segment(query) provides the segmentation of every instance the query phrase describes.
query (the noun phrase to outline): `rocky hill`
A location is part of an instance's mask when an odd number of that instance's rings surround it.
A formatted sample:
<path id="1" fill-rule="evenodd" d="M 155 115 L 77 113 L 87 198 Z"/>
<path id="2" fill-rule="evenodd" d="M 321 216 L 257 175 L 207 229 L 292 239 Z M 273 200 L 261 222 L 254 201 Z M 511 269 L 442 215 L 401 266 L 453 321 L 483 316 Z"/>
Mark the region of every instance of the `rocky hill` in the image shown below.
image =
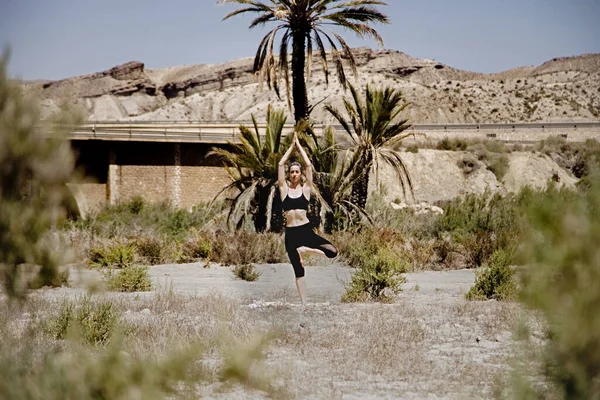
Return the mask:
<path id="1" fill-rule="evenodd" d="M 414 58 L 398 51 L 358 48 L 353 51 L 358 64 L 358 76 L 350 80 L 359 89 L 368 84 L 375 86 L 391 86 L 401 89 L 412 104 L 405 113 L 412 123 L 447 123 L 565 121 L 591 121 L 600 119 L 600 53 L 554 59 L 536 67 L 522 67 L 495 74 L 485 74 L 459 70 L 432 60 Z M 74 105 L 83 110 L 90 120 L 184 120 L 207 121 L 248 121 L 252 113 L 262 119 L 269 103 L 282 108 L 288 107 L 285 98 L 280 99 L 264 85 L 260 85 L 252 70 L 253 58 L 245 58 L 221 64 L 182 66 L 160 69 L 146 69 L 142 62 L 129 62 L 106 71 L 57 81 L 23 82 L 25 92 L 40 98 L 44 117 L 53 114 L 63 105 Z M 322 101 L 340 107 L 345 93 L 334 76 L 326 86 L 321 66 L 316 60 L 308 83 L 309 101 L 314 104 Z M 318 106 L 311 116 L 319 122 L 328 122 L 332 119 Z"/>

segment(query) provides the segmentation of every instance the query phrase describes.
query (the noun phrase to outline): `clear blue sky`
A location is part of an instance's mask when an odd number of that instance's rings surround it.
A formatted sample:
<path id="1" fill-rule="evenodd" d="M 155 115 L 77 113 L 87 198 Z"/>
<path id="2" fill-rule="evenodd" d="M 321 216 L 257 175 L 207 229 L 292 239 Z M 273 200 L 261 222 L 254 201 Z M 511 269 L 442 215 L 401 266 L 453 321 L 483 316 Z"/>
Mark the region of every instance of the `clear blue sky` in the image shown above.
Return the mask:
<path id="1" fill-rule="evenodd" d="M 134 60 L 144 62 L 147 68 L 223 62 L 253 55 L 260 40 L 267 33 L 267 28 L 248 29 L 249 16 L 239 16 L 223 22 L 222 17 L 236 5 L 219 5 L 213 0 L 0 0 L 0 46 L 10 45 L 12 52 L 9 71 L 12 76 L 27 79 L 58 79 L 105 70 L 119 64 Z M 385 48 L 402 51 L 414 57 L 434 59 L 454 67 L 477 72 L 496 72 L 523 65 L 537 65 L 555 57 L 600 52 L 600 0 L 388 0 L 388 6 L 380 8 L 391 18 L 391 25 L 376 25 L 385 42 Z M 376 43 L 359 39 L 353 33 L 345 33 L 350 45 L 376 47 Z"/>

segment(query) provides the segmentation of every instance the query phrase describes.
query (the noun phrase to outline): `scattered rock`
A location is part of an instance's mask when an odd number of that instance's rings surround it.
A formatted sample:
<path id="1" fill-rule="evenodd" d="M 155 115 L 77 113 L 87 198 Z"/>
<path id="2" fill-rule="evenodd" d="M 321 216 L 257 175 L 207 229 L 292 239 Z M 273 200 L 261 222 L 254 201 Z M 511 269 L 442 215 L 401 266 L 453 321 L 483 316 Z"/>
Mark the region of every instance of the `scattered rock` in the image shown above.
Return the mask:
<path id="1" fill-rule="evenodd" d="M 392 202 L 391 207 L 396 210 L 399 210 L 407 208 L 415 210 L 415 214 L 423 214 L 427 213 L 442 214 L 444 213 L 443 209 L 437 206 L 431 205 L 427 203 L 423 202 L 419 203 L 420 204 L 409 205 L 405 203 L 399 203 L 399 204 Z"/>

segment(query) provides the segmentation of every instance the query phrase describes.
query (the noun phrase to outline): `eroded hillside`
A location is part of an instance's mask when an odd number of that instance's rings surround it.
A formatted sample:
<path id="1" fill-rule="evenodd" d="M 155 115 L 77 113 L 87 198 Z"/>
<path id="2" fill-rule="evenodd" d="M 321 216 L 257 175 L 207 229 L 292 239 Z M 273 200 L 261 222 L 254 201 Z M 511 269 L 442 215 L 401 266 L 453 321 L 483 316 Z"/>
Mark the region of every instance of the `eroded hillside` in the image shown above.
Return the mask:
<path id="1" fill-rule="evenodd" d="M 483 74 L 459 70 L 432 60 L 417 59 L 397 51 L 360 48 L 353 51 L 358 64 L 358 75 L 350 81 L 359 88 L 368 84 L 376 86 L 391 86 L 401 89 L 412 106 L 407 109 L 406 116 L 413 123 L 447 123 L 555 121 L 590 121 L 600 119 L 600 53 L 554 59 L 536 67 L 522 67 L 495 74 Z M 286 98 L 278 99 L 275 93 L 260 83 L 252 72 L 253 58 L 245 58 L 221 64 L 182 66 L 160 69 L 146 69 L 142 62 L 131 62 L 103 72 L 56 81 L 25 83 L 25 91 L 41 98 L 43 115 L 51 115 L 65 104 L 75 105 L 84 111 L 90 120 L 185 120 L 208 121 L 246 121 L 252 113 L 262 119 L 269 103 L 282 108 L 288 108 Z M 326 85 L 320 64 L 315 61 L 308 85 L 309 101 L 313 104 L 321 102 L 340 107 L 345 93 L 334 76 Z M 319 122 L 330 122 L 330 117 L 318 105 L 311 116 Z"/>

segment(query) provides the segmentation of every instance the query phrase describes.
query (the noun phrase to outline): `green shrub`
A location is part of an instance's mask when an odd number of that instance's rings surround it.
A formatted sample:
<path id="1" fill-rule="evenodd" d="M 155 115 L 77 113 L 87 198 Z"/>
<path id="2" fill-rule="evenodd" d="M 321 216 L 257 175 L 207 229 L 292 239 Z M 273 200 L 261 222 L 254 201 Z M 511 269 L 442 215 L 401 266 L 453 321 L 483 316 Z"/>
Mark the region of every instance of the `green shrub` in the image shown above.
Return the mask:
<path id="1" fill-rule="evenodd" d="M 484 300 L 488 299 L 507 300 L 514 299 L 517 291 L 513 268 L 510 266 L 513 257 L 504 250 L 497 250 L 491 256 L 487 264 L 480 269 L 476 271 L 476 282 L 466 295 L 466 298 L 470 300 Z"/>
<path id="2" fill-rule="evenodd" d="M 89 257 L 88 266 L 96 268 L 124 268 L 132 265 L 135 260 L 135 246 L 133 245 L 120 242 L 110 241 L 109 242 L 101 243 L 96 247 L 92 247 L 89 252 Z"/>
<path id="3" fill-rule="evenodd" d="M 464 151 L 467 149 L 468 145 L 467 141 L 460 139 L 449 139 L 447 136 L 438 143 L 436 147 L 438 150 L 459 151 Z"/>
<path id="4" fill-rule="evenodd" d="M 479 169 L 480 165 L 476 157 L 470 153 L 466 153 L 457 161 L 457 165 L 461 170 L 466 177 Z"/>
<path id="5" fill-rule="evenodd" d="M 146 204 L 145 200 L 141 196 L 137 196 L 133 198 L 127 203 L 125 205 L 128 209 L 128 210 L 131 214 L 138 215 L 142 211 Z"/>
<path id="6" fill-rule="evenodd" d="M 135 244 L 136 253 L 143 259 L 145 264 L 154 265 L 161 264 L 166 260 L 165 254 L 164 247 L 165 240 L 163 239 L 151 236 L 147 236 L 136 239 L 134 242 Z"/>
<path id="7" fill-rule="evenodd" d="M 56 270 L 50 271 L 46 268 L 40 268 L 36 274 L 32 278 L 28 280 L 27 284 L 29 289 L 39 289 L 45 286 L 56 287 L 65 286 L 69 286 L 69 269 L 64 267 L 62 268 L 57 267 Z"/>
<path id="8" fill-rule="evenodd" d="M 148 273 L 148 267 L 138 266 L 128 266 L 118 270 L 110 270 L 106 273 L 105 278 L 110 289 L 122 292 L 148 291 L 152 290 L 152 283 Z"/>
<path id="9" fill-rule="evenodd" d="M 210 254 L 210 261 L 226 265 L 241 265 L 255 263 L 276 263 L 288 261 L 284 248 L 282 235 L 270 233 L 259 233 L 244 231 L 237 231 L 233 233 L 221 232 L 216 233 L 212 240 L 212 250 Z"/>
<path id="10" fill-rule="evenodd" d="M 473 152 L 477 159 L 485 165 L 487 169 L 491 171 L 495 175 L 498 180 L 502 180 L 508 169 L 509 165 L 508 157 L 505 153 L 509 150 L 503 142 L 492 140 L 486 140 L 481 142 L 478 142 L 469 147 L 469 151 Z"/>
<path id="11" fill-rule="evenodd" d="M 180 245 L 177 241 L 167 236 L 159 235 L 161 236 L 145 236 L 132 240 L 130 244 L 134 246 L 136 254 L 140 257 L 143 263 L 149 265 L 155 265 L 181 261 L 181 257 L 179 253 L 181 252 Z"/>
<path id="12" fill-rule="evenodd" d="M 120 318 L 120 313 L 112 301 L 92 302 L 89 297 L 83 297 L 79 303 L 69 300 L 64 300 L 58 314 L 48 322 L 48 332 L 56 339 L 66 339 L 69 333 L 73 328 L 88 344 L 101 345 L 108 343 L 114 333 Z"/>
<path id="13" fill-rule="evenodd" d="M 508 157 L 504 154 L 500 154 L 492 157 L 486 162 L 487 169 L 491 171 L 496 177 L 499 181 L 503 181 L 502 180 L 508 170 L 509 166 L 509 162 Z"/>
<path id="14" fill-rule="evenodd" d="M 140 198 L 135 198 L 127 202 L 109 206 L 96 213 L 92 213 L 84 220 L 78 221 L 72 224 L 74 228 L 84 230 L 102 238 L 127 237 L 138 237 L 142 231 L 145 236 L 167 237 L 171 240 L 183 240 L 187 234 L 192 228 L 201 229 L 210 224 L 219 226 L 221 202 L 213 205 L 199 204 L 193 207 L 191 211 L 175 209 L 169 202 L 148 203 Z"/>
<path id="15" fill-rule="evenodd" d="M 216 370 L 202 366 L 209 363 L 214 364 L 214 354 L 206 351 L 207 346 L 197 343 L 187 344 L 169 343 L 165 356 L 158 356 L 154 353 L 140 356 L 133 354 L 122 339 L 116 336 L 109 345 L 99 351 L 93 347 L 82 345 L 72 340 L 59 348 L 38 349 L 16 352 L 6 346 L 0 347 L 0 392 L 5 399 L 33 400 L 44 399 L 56 400 L 61 399 L 93 400 L 104 399 L 120 400 L 137 399 L 149 400 L 198 398 L 198 386 L 215 383 L 219 386 L 238 384 L 250 390 L 262 391 L 271 397 L 280 398 L 261 369 L 261 364 L 268 342 L 268 338 L 250 343 L 238 344 L 226 338 L 220 345 L 228 350 Z"/>
<path id="16" fill-rule="evenodd" d="M 438 237 L 450 238 L 456 244 L 468 267 L 477 267 L 483 265 L 496 250 L 504 249 L 511 254 L 519 244 L 523 226 L 523 206 L 543 194 L 535 194 L 531 189 L 525 189 L 517 195 L 511 194 L 504 196 L 487 192 L 480 195 L 474 193 L 444 204 L 445 213 L 436 222 L 436 230 Z"/>
<path id="17" fill-rule="evenodd" d="M 550 156 L 563 168 L 569 171 L 578 178 L 586 178 L 593 169 L 600 167 L 600 142 L 594 139 L 588 139 L 584 142 L 569 142 L 563 137 L 558 136 L 551 137 L 541 142 L 538 146 L 538 150 L 543 153 Z"/>
<path id="18" fill-rule="evenodd" d="M 213 251 L 213 246 L 211 240 L 210 234 L 204 233 L 196 232 L 182 244 L 182 262 L 191 262 L 196 261 L 199 259 L 209 259 Z"/>
<path id="19" fill-rule="evenodd" d="M 402 285 L 407 280 L 400 274 L 408 269 L 408 264 L 399 260 L 396 253 L 388 249 L 381 249 L 373 254 L 356 268 L 351 280 L 346 286 L 346 291 L 341 300 L 345 302 L 377 301 L 382 302 L 389 302 L 393 301 L 393 296 L 397 295 L 402 289 Z"/>
<path id="20" fill-rule="evenodd" d="M 260 277 L 261 273 L 256 271 L 253 264 L 245 264 L 236 266 L 233 270 L 233 273 L 236 278 L 247 281 L 256 281 Z"/>
<path id="21" fill-rule="evenodd" d="M 450 237 L 446 236 L 447 237 L 440 237 L 436 238 L 434 242 L 432 247 L 434 252 L 437 257 L 437 262 L 442 265 L 451 268 L 453 268 L 456 257 L 456 253 L 458 250 L 456 245 Z"/>
<path id="22" fill-rule="evenodd" d="M 398 262 L 405 262 L 400 260 L 404 260 L 411 266 L 410 270 L 413 271 L 428 269 L 435 260 L 436 253 L 435 250 L 436 239 L 421 239 L 413 237 L 407 241 L 405 248 L 400 251 L 401 257 L 397 257 Z M 407 270 L 403 272 L 409 271 Z"/>
<path id="23" fill-rule="evenodd" d="M 345 232 L 337 234 L 334 239 L 343 260 L 352 267 L 359 268 L 373 258 L 373 255 L 381 251 L 386 252 L 393 252 L 398 263 L 404 265 L 406 265 L 401 256 L 405 240 L 403 235 L 393 229 L 385 228 L 378 229 L 374 228 L 366 228 L 356 232 Z M 407 272 L 405 270 L 400 272 Z"/>
<path id="24" fill-rule="evenodd" d="M 600 312 L 600 291 L 598 287 L 600 278 L 600 175 L 593 173 L 589 190 L 575 197 L 568 197 L 559 191 L 550 191 L 544 199 L 533 204 L 527 209 L 531 228 L 522 247 L 524 260 L 528 267 L 523 274 L 521 298 L 526 306 L 540 311 L 547 323 L 547 336 L 541 358 L 542 367 L 539 372 L 549 383 L 545 390 L 536 388 L 538 398 L 589 399 L 600 399 Z M 530 359 L 523 361 L 529 363 Z"/>
<path id="25" fill-rule="evenodd" d="M 414 153 L 418 153 L 419 152 L 419 148 L 418 145 L 414 144 L 410 145 L 409 144 L 406 148 L 406 152 Z"/>

